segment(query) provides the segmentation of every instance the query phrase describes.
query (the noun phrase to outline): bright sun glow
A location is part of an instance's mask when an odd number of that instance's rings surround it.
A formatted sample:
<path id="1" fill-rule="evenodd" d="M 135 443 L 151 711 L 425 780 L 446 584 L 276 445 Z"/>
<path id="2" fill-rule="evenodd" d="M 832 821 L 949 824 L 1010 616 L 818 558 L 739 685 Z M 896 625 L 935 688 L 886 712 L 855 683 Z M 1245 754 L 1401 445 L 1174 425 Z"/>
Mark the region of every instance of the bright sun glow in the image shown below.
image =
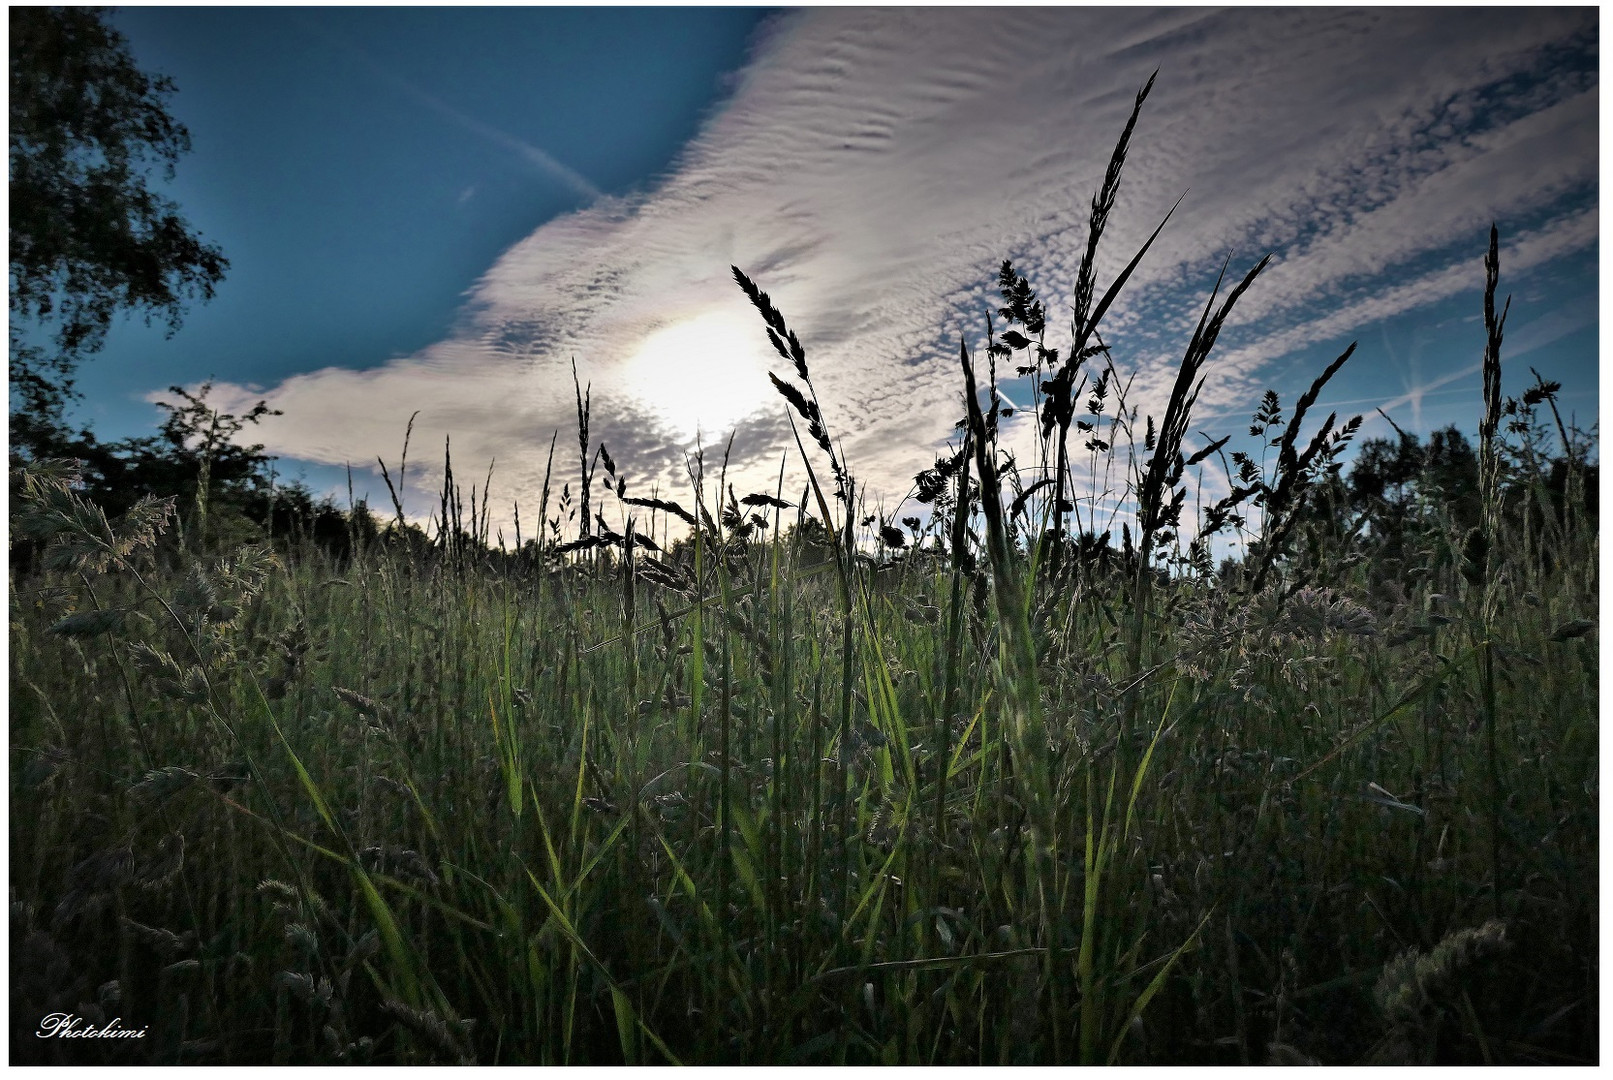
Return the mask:
<path id="1" fill-rule="evenodd" d="M 651 333 L 624 366 L 623 375 L 629 392 L 683 438 L 692 438 L 698 430 L 711 440 L 725 439 L 736 423 L 768 406 L 772 394 L 758 345 L 766 346 L 762 328 L 721 313 L 707 313 Z"/>

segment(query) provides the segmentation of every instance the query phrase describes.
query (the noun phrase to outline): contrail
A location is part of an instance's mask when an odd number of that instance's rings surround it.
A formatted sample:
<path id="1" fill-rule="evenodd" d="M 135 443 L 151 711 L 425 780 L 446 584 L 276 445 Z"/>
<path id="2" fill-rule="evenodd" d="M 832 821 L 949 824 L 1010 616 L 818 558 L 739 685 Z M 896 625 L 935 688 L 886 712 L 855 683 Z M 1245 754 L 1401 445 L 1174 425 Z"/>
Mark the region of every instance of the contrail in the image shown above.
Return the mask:
<path id="1" fill-rule="evenodd" d="M 1455 371 L 1413 388 L 1401 395 L 1382 402 L 1379 407 L 1385 410 L 1409 403 L 1413 405 L 1414 413 L 1414 426 L 1421 428 L 1421 401 L 1428 393 L 1450 382 L 1469 376 L 1482 370 L 1482 362 Z"/>
<path id="2" fill-rule="evenodd" d="M 592 201 L 601 197 L 602 192 L 584 177 L 543 150 L 464 113 L 397 76 L 382 70 L 371 62 L 377 73 L 420 102 L 467 130 L 511 151 L 541 171 L 560 181 L 577 193 Z"/>
<path id="3" fill-rule="evenodd" d="M 464 113 L 386 68 L 364 51 L 306 16 L 293 12 L 291 17 L 314 35 L 348 52 L 362 63 L 377 77 L 462 128 L 510 152 L 590 201 L 598 199 L 604 194 L 585 177 L 541 149 L 486 123 Z"/>

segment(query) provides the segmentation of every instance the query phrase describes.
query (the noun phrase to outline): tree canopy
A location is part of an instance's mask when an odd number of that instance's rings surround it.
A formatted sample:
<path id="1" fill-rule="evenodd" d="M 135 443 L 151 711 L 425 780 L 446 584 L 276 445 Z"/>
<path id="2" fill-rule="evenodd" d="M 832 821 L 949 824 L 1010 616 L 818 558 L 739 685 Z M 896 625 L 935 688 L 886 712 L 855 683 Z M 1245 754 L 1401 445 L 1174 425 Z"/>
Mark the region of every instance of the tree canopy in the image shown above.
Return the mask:
<path id="1" fill-rule="evenodd" d="M 177 160 L 190 149 L 189 132 L 168 113 L 165 100 L 175 89 L 170 79 L 141 72 L 130 55 L 127 40 L 109 24 L 105 9 L 14 7 L 10 9 L 10 264 L 11 300 L 10 371 L 14 397 L 13 441 L 27 443 L 59 427 L 77 362 L 102 346 L 115 313 L 126 311 L 164 320 L 172 333 L 180 324 L 185 300 L 211 298 L 228 265 L 219 249 L 203 241 L 179 214 L 178 206 L 151 189 L 153 170 L 171 180 Z M 49 334 L 50 346 L 26 338 L 20 324 L 32 324 Z"/>

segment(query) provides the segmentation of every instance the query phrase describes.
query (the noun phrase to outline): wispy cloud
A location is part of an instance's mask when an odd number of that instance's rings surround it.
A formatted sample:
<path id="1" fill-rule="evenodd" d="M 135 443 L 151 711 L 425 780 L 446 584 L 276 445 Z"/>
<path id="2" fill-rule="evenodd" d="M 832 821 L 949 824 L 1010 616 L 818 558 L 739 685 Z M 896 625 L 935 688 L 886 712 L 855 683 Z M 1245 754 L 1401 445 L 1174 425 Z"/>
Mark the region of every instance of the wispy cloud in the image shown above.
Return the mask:
<path id="1" fill-rule="evenodd" d="M 721 109 L 656 188 L 631 199 L 606 198 L 547 224 L 503 255 L 473 287 L 458 334 L 418 355 L 361 370 L 336 367 L 295 377 L 268 392 L 285 414 L 261 433 L 273 451 L 314 461 L 363 463 L 396 450 L 408 415 L 420 408 L 416 446 L 454 433 L 456 460 L 498 460 L 501 489 L 533 501 L 552 431 L 574 425 L 570 359 L 594 387 L 594 429 L 637 484 L 682 488 L 690 435 L 644 387 L 646 362 L 674 385 L 720 386 L 737 429 L 729 477 L 769 489 L 789 437 L 764 372 L 776 361 L 727 268 L 736 263 L 768 290 L 803 340 L 832 427 L 868 487 L 892 505 L 958 417 L 957 340 L 981 340 L 998 262 L 1012 256 L 1062 322 L 1085 238 L 1086 207 L 1138 87 L 1158 68 L 1098 270 L 1106 283 L 1185 189 L 1189 195 L 1111 320 L 1117 363 L 1137 367 L 1136 400 L 1157 407 L 1222 256 L 1239 272 L 1269 250 L 1278 255 L 1230 326 L 1203 401 L 1207 409 L 1237 405 L 1282 356 L 1483 285 L 1476 258 L 1491 220 L 1505 223 L 1509 275 L 1596 244 L 1596 12 L 1586 9 L 911 10 L 817 9 L 779 16 Z M 692 322 L 715 329 L 708 353 L 645 353 L 646 342 Z"/>

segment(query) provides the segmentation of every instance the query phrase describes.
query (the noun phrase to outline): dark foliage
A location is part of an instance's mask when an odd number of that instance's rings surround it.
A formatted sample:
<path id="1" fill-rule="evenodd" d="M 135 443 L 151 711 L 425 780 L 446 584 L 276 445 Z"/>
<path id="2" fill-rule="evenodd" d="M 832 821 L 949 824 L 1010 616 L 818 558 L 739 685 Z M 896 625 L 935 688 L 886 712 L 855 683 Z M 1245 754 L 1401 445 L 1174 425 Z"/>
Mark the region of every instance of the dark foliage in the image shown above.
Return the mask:
<path id="1" fill-rule="evenodd" d="M 179 215 L 177 206 L 148 186 L 154 168 L 170 179 L 178 158 L 189 150 L 189 134 L 166 110 L 165 100 L 174 88 L 170 79 L 141 72 L 102 9 L 15 7 L 10 10 L 10 189 L 11 375 L 14 400 L 12 443 L 30 451 L 63 434 L 63 409 L 72 392 L 72 373 L 79 360 L 100 348 L 113 316 L 125 310 L 164 320 L 171 332 L 179 326 L 185 299 L 210 299 L 228 264 L 218 248 L 205 243 Z M 24 338 L 24 326 L 52 333 L 49 347 Z"/>
<path id="2" fill-rule="evenodd" d="M 1397 438 L 1372 438 L 1361 443 L 1344 480 L 1328 485 L 1307 514 L 1307 523 L 1339 538 L 1354 533 L 1366 552 L 1390 569 L 1411 565 L 1448 538 L 1464 538 L 1484 527 L 1479 455 L 1469 438 L 1453 424 L 1430 434 L 1426 440 L 1397 428 Z M 1599 511 L 1597 496 L 1598 466 L 1561 453 L 1537 464 L 1532 471 L 1520 463 L 1509 471 L 1502 489 L 1503 517 L 1513 525 L 1525 524 L 1537 538 L 1575 514 L 1594 522 Z"/>
<path id="3" fill-rule="evenodd" d="M 86 430 L 74 436 L 59 433 L 49 442 L 50 457 L 77 460 L 81 466 L 81 495 L 115 519 L 127 514 L 144 497 L 174 498 L 179 511 L 178 538 L 185 537 L 192 546 L 228 549 L 235 543 L 271 538 L 293 547 L 309 545 L 342 559 L 351 553 L 355 543 L 375 539 L 378 530 L 366 507 L 358 503 L 351 514 L 338 509 L 331 498 L 318 498 L 301 483 L 277 483 L 272 474 L 273 459 L 260 444 L 241 444 L 235 439 L 247 426 L 276 413 L 261 402 L 241 416 L 215 410 L 207 401 L 208 384 L 191 393 L 179 387 L 169 388 L 179 401 L 158 403 L 168 414 L 155 435 L 102 443 Z M 19 571 L 32 567 L 36 553 L 31 543 L 13 541 L 12 566 Z"/>

